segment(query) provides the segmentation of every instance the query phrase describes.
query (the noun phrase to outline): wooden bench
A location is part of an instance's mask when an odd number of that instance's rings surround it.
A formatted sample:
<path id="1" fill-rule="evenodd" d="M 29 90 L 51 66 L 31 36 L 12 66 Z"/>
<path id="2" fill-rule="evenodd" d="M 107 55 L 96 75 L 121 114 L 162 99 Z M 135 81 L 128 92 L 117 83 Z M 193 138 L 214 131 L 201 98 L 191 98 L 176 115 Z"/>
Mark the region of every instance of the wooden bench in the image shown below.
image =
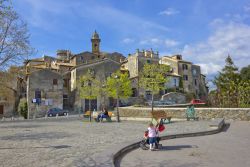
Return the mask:
<path id="1" fill-rule="evenodd" d="M 111 119 L 113 115 L 113 112 L 108 112 L 108 117 L 105 117 L 106 121 L 108 122 L 112 122 L 112 119 Z M 95 118 L 95 121 L 98 122 L 97 118 Z"/>
<path id="2" fill-rule="evenodd" d="M 160 118 L 160 121 L 163 121 L 165 123 L 171 123 L 171 120 L 172 116 L 168 115 L 163 111 L 153 111 L 151 112 L 152 118 L 153 120 L 154 118 L 157 122 Z M 168 122 L 165 121 L 168 120 Z"/>
<path id="3" fill-rule="evenodd" d="M 91 114 L 91 112 L 90 111 L 86 111 L 83 115 L 84 118 L 89 118 Z"/>
<path id="4" fill-rule="evenodd" d="M 110 117 L 106 117 L 106 119 L 108 122 L 112 122 L 111 116 L 112 117 L 113 116 L 113 112 L 108 112 L 108 116 Z"/>

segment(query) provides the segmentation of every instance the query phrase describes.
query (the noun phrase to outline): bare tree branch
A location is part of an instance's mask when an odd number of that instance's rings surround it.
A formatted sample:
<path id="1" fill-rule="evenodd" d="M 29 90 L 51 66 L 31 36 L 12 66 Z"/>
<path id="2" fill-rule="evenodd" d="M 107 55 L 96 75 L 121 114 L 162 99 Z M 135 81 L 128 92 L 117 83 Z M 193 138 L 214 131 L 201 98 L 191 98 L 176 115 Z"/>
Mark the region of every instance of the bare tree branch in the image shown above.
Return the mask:
<path id="1" fill-rule="evenodd" d="M 33 53 L 33 49 L 31 48 L 29 40 L 29 36 L 27 28 L 27 25 L 11 7 L 10 2 L 7 0 L 0 0 L 0 70 L 6 69 L 9 65 L 14 65 L 16 61 L 20 63 L 29 55 Z"/>

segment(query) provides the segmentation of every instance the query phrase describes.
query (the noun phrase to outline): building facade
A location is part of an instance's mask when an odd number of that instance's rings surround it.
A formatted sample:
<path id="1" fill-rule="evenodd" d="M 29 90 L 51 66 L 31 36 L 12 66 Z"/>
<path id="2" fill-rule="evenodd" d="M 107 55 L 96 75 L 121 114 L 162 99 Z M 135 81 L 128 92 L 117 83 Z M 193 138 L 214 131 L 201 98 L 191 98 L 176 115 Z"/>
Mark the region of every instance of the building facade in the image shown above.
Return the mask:
<path id="1" fill-rule="evenodd" d="M 199 98 L 207 96 L 208 90 L 206 86 L 205 75 L 201 74 L 200 66 L 195 65 L 191 62 L 183 60 L 181 55 L 167 56 L 159 57 L 159 53 L 152 50 L 141 50 L 137 49 L 135 53 L 126 57 L 117 52 L 111 53 L 101 51 L 101 40 L 98 33 L 95 31 L 91 38 L 92 52 L 86 51 L 77 54 L 73 54 L 70 50 L 58 50 L 55 57 L 49 56 L 44 56 L 41 58 L 33 59 L 25 61 L 27 89 L 27 99 L 30 116 L 44 115 L 46 110 L 50 108 L 57 107 L 70 110 L 74 110 L 78 112 L 86 111 L 89 107 L 93 110 L 99 110 L 101 105 L 113 107 L 115 100 L 105 95 L 101 95 L 90 102 L 91 106 L 90 107 L 88 99 L 81 99 L 78 90 L 78 82 L 80 77 L 85 75 L 90 69 L 99 81 L 104 82 L 110 75 L 118 70 L 128 72 L 131 79 L 133 95 L 130 99 L 132 101 L 142 98 L 147 99 L 151 99 L 151 92 L 139 87 L 139 74 L 146 63 L 155 64 L 165 64 L 171 67 L 170 71 L 166 72 L 166 77 L 170 80 L 165 85 L 165 89 L 163 92 L 159 92 L 159 97 L 164 94 L 174 91 L 176 92 L 180 91 L 188 93 L 193 93 Z"/>
<path id="2" fill-rule="evenodd" d="M 171 67 L 170 74 L 171 75 L 176 75 L 180 76 L 179 85 L 178 91 L 183 89 L 183 92 L 189 93 L 193 93 L 194 94 L 196 98 L 200 98 L 205 100 L 208 94 L 208 86 L 206 85 L 206 81 L 205 76 L 201 72 L 200 66 L 196 65 L 191 62 L 183 60 L 181 55 L 175 55 L 171 56 L 164 56 L 160 59 L 159 63 L 168 65 Z M 180 82 L 182 82 L 181 87 L 180 86 Z"/>
<path id="3" fill-rule="evenodd" d="M 101 40 L 97 32 L 95 31 L 92 36 L 91 40 L 92 48 L 92 52 L 87 51 L 75 54 L 68 50 L 58 50 L 56 56 L 57 57 L 48 56 L 44 56 L 41 58 L 33 59 L 25 61 L 27 84 L 27 100 L 30 117 L 44 115 L 47 109 L 56 107 L 70 110 L 74 110 L 78 112 L 86 111 L 89 108 L 87 99 L 81 99 L 78 90 L 78 81 L 81 75 L 85 75 L 88 70 L 94 71 L 95 77 L 102 82 L 114 72 L 120 69 L 121 62 L 125 60 L 125 57 L 121 54 L 117 52 L 112 53 L 102 52 L 100 48 L 100 44 Z M 95 100 L 91 100 L 91 104 L 90 108 L 93 110 L 99 110 L 101 105 L 112 106 L 113 108 L 113 99 L 105 96 L 103 103 L 103 98 L 99 97 Z"/>
<path id="4" fill-rule="evenodd" d="M 168 78 L 168 82 L 165 83 L 165 90 L 159 92 L 159 96 L 171 92 L 175 92 L 192 93 L 197 98 L 207 99 L 208 91 L 208 87 L 206 86 L 205 75 L 201 74 L 200 66 L 196 65 L 191 62 L 183 60 L 181 55 L 167 56 L 159 57 L 159 53 L 155 52 L 151 49 L 152 50 L 137 50 L 135 54 L 130 55 L 122 62 L 121 69 L 125 71 L 129 71 L 130 77 L 132 81 L 133 95 L 136 97 L 140 96 L 146 99 L 151 99 L 151 92 L 143 89 L 139 87 L 139 74 L 143 69 L 144 64 L 148 63 L 152 64 L 164 64 L 170 66 L 170 71 L 166 71 L 166 77 Z"/>

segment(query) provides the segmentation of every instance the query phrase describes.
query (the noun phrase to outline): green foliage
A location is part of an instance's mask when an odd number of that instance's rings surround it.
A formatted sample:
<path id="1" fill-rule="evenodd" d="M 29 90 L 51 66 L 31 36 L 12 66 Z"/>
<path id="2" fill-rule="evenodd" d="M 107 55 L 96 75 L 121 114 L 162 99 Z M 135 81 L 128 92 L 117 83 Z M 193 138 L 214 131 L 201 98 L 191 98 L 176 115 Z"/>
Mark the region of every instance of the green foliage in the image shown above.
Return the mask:
<path id="1" fill-rule="evenodd" d="M 239 83 L 238 88 L 238 101 L 239 107 L 250 107 L 250 81 L 249 79 L 247 80 L 243 80 Z"/>
<path id="2" fill-rule="evenodd" d="M 250 65 L 246 66 L 248 67 L 243 67 L 240 72 L 240 75 L 243 80 L 250 80 Z"/>
<path id="3" fill-rule="evenodd" d="M 82 75 L 79 79 L 78 87 L 80 92 L 80 97 L 84 99 L 96 99 L 99 94 L 100 86 L 100 82 L 96 79 L 95 78 L 93 74 L 92 74 L 90 70 L 88 70 L 87 74 L 83 76 Z"/>
<path id="4" fill-rule="evenodd" d="M 186 101 L 189 102 L 193 99 L 195 98 L 195 94 L 192 92 L 190 93 L 185 93 L 186 97 Z"/>
<path id="5" fill-rule="evenodd" d="M 119 70 L 111 75 L 111 77 L 108 77 L 107 82 L 107 88 L 106 88 L 108 92 L 109 96 L 116 98 L 118 94 L 119 98 L 125 98 L 123 99 L 130 97 L 132 95 L 132 91 L 131 82 L 129 78 L 128 73 L 121 73 Z"/>
<path id="6" fill-rule="evenodd" d="M 21 99 L 19 104 L 18 109 L 19 114 L 25 118 L 26 119 L 27 119 L 28 109 L 27 103 L 26 99 Z"/>
<path id="7" fill-rule="evenodd" d="M 216 92 L 210 93 L 210 97 L 209 99 L 211 104 L 216 106 L 223 107 L 249 107 L 250 105 L 250 101 L 249 103 L 250 95 L 249 97 L 250 91 L 250 80 L 246 78 L 249 76 L 246 75 L 248 72 L 248 67 L 244 69 L 240 76 L 238 69 L 234 64 L 233 61 L 229 55 L 226 59 L 226 65 L 215 79 L 214 82 L 216 84 L 217 88 Z M 217 100 L 212 100 L 212 98 L 214 98 Z M 241 76 L 243 73 L 243 77 Z"/>
<path id="8" fill-rule="evenodd" d="M 140 81 L 139 81 L 140 86 L 146 90 L 150 90 L 153 95 L 158 94 L 160 90 L 164 90 L 165 88 L 165 84 L 168 80 L 168 78 L 166 76 L 167 72 L 169 72 L 170 68 L 169 66 L 161 64 L 145 64 L 143 68 L 143 70 L 140 74 Z"/>

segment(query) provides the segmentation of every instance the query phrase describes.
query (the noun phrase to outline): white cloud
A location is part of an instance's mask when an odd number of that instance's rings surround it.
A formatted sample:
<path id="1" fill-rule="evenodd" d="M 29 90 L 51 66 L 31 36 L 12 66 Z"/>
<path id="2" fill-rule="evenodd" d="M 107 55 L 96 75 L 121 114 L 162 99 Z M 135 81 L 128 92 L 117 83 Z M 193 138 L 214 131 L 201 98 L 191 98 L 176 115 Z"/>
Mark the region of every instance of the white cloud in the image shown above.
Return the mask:
<path id="1" fill-rule="evenodd" d="M 248 4 L 244 6 L 244 11 L 246 12 L 250 12 L 250 4 Z"/>
<path id="2" fill-rule="evenodd" d="M 170 16 L 171 15 L 175 15 L 179 13 L 181 13 L 177 10 L 172 8 L 167 8 L 166 10 L 159 12 L 159 15 L 165 15 Z"/>
<path id="3" fill-rule="evenodd" d="M 180 44 L 178 43 L 180 42 L 174 41 L 176 40 L 167 39 L 163 42 L 165 42 L 165 46 L 170 47 L 174 47 Z"/>
<path id="4" fill-rule="evenodd" d="M 121 41 L 126 44 L 127 44 L 135 42 L 136 41 L 132 38 L 125 38 Z"/>
<path id="5" fill-rule="evenodd" d="M 179 42 L 176 41 L 171 39 L 167 39 L 155 38 L 151 38 L 149 39 L 144 39 L 140 41 L 140 44 L 143 45 L 151 45 L 155 47 L 174 47 L 180 44 L 179 43 Z"/>
<path id="6" fill-rule="evenodd" d="M 186 45 L 185 46 L 182 53 L 187 59 L 191 60 L 196 63 L 200 64 L 203 72 L 208 75 L 213 76 L 225 65 L 225 58 L 230 54 L 236 66 L 241 67 L 249 65 L 250 61 L 250 49 L 249 45 L 250 41 L 250 26 L 246 24 L 242 23 L 235 22 L 229 21 L 231 22 L 226 23 L 221 20 L 214 20 L 213 23 L 220 23 L 213 26 L 214 30 L 212 34 L 208 38 L 207 40 L 201 42 L 196 44 Z"/>
<path id="7" fill-rule="evenodd" d="M 132 14 L 127 12 L 108 5 L 93 1 L 89 0 L 84 1 L 72 1 L 63 3 L 61 0 L 17 0 L 23 4 L 24 2 L 26 6 L 29 6 L 29 13 L 25 17 L 31 25 L 44 29 L 48 30 L 53 29 L 58 29 L 59 25 L 57 24 L 59 23 L 64 26 L 66 25 L 64 18 L 68 18 L 68 20 L 74 19 L 77 17 L 84 20 L 89 20 L 90 24 L 102 25 L 111 28 L 109 29 L 114 29 L 122 35 L 132 35 L 137 37 L 141 37 L 147 35 L 154 36 L 155 34 L 159 34 L 159 32 L 164 32 L 170 30 L 165 26 L 155 22 Z M 131 26 L 134 28 L 131 31 Z M 68 26 L 74 26 L 73 24 Z"/>
<path id="8" fill-rule="evenodd" d="M 220 71 L 222 67 L 220 65 L 212 63 L 213 62 L 210 62 L 206 64 L 199 63 L 198 65 L 202 68 L 201 69 L 202 74 L 208 75 L 209 74 L 215 74 L 219 71 Z"/>

